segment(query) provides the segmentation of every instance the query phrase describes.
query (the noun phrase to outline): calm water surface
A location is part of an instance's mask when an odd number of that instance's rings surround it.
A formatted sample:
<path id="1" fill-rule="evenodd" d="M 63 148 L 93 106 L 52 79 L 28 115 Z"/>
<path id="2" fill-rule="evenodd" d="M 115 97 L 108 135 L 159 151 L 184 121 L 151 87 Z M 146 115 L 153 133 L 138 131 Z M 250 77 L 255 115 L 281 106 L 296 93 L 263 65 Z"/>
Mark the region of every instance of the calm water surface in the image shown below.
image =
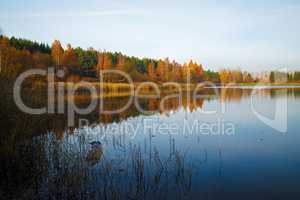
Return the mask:
<path id="1" fill-rule="evenodd" d="M 142 107 L 146 110 L 158 110 L 151 114 L 142 114 L 133 105 L 123 113 L 111 115 L 100 115 L 96 112 L 82 117 L 89 120 L 90 125 L 80 128 L 68 129 L 64 116 L 60 115 L 31 117 L 21 115 L 12 120 L 2 120 L 1 124 L 10 135 L 1 142 L 1 196 L 7 198 L 48 199 L 78 199 L 218 199 L 222 198 L 255 199 L 300 199 L 300 134 L 299 130 L 300 108 L 300 88 L 261 88 L 251 96 L 253 90 L 248 88 L 233 88 L 226 91 L 219 88 L 220 96 L 210 93 L 198 99 L 194 105 L 184 98 L 181 106 L 177 99 L 166 100 L 164 109 L 158 109 L 159 100 L 141 100 Z M 283 133 L 263 123 L 251 110 L 251 101 L 256 111 L 270 119 L 276 114 L 276 102 L 287 98 L 287 132 Z M 111 98 L 105 102 L 105 106 L 110 108 L 122 105 L 126 98 Z M 216 113 L 203 113 L 214 110 Z M 225 110 L 221 110 L 223 103 Z"/>

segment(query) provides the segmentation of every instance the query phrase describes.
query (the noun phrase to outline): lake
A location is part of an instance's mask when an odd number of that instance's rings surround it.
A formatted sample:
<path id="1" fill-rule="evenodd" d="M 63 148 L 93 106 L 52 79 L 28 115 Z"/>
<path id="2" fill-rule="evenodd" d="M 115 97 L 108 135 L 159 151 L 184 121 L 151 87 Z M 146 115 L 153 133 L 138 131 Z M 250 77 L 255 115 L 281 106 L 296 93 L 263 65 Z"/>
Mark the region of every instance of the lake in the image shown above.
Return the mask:
<path id="1" fill-rule="evenodd" d="M 176 98 L 166 98 L 161 107 L 162 99 L 154 99 L 139 98 L 139 105 L 143 112 L 132 103 L 125 111 L 114 114 L 101 114 L 97 109 L 89 114 L 75 117 L 75 127 L 68 128 L 65 114 L 53 114 L 37 116 L 26 115 L 8 106 L 3 107 L 3 113 L 15 113 L 1 117 L 1 132 L 8 133 L 1 143 L 1 196 L 6 198 L 49 199 L 49 195 L 54 199 L 222 199 L 236 198 L 245 199 L 296 199 L 300 197 L 300 153 L 300 133 L 298 128 L 300 116 L 300 88 L 290 87 L 277 87 L 255 88 L 251 87 L 217 88 L 207 88 L 194 102 L 188 94 L 180 100 Z M 112 110 L 125 105 L 129 97 L 112 97 L 103 100 L 104 110 Z"/>

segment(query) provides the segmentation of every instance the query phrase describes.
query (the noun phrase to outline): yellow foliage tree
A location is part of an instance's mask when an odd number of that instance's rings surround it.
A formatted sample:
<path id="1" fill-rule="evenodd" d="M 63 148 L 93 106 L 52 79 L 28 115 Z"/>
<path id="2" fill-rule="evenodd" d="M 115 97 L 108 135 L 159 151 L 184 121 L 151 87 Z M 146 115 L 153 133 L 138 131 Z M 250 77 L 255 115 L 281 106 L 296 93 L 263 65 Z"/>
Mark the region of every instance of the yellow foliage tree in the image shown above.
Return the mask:
<path id="1" fill-rule="evenodd" d="M 61 68 L 63 63 L 63 59 L 64 51 L 61 45 L 60 41 L 56 40 L 55 40 L 52 45 L 51 49 L 51 53 L 52 59 L 54 64 L 57 69 Z"/>

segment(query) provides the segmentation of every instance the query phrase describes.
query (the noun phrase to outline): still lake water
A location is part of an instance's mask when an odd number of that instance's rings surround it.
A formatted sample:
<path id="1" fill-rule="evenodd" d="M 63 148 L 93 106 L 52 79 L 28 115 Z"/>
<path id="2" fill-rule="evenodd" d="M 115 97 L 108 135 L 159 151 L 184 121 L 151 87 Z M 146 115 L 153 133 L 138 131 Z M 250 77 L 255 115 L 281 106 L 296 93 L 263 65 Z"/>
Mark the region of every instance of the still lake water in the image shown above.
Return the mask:
<path id="1" fill-rule="evenodd" d="M 142 114 L 133 105 L 120 114 L 101 115 L 97 112 L 83 117 L 93 124 L 82 128 L 68 129 L 64 116 L 37 116 L 31 120 L 28 116 L 21 117 L 12 125 L 5 124 L 9 133 L 13 133 L 23 139 L 17 139 L 16 136 L 8 137 L 1 145 L 1 197 L 6 198 L 47 199 L 218 199 L 222 198 L 241 199 L 300 199 L 300 133 L 299 129 L 300 109 L 300 88 L 261 88 L 254 91 L 248 88 L 217 89 L 221 95 L 214 95 L 209 92 L 201 97 L 194 104 L 184 97 L 182 103 L 175 99 L 167 100 L 163 109 L 159 109 L 159 100 L 141 100 L 141 106 L 146 110 L 159 110 L 151 114 Z M 282 132 L 267 125 L 259 119 L 252 109 L 269 118 L 275 117 L 276 110 L 285 109 L 275 104 L 287 98 L 287 119 L 281 119 L 275 123 L 287 122 L 287 132 Z M 110 109 L 122 105 L 126 98 L 110 98 L 103 105 Z M 31 132 L 30 136 L 19 136 L 22 131 Z M 216 111 L 208 114 L 209 111 Z"/>

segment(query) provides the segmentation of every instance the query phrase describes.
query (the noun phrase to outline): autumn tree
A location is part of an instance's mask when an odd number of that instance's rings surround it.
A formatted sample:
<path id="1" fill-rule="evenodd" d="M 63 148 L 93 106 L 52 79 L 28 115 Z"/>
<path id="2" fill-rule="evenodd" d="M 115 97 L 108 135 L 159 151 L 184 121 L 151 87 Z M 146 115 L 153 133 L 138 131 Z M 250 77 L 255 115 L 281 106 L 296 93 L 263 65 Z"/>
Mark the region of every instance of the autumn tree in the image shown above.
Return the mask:
<path id="1" fill-rule="evenodd" d="M 9 39 L 7 37 L 1 36 L 0 41 L 0 51 L 1 55 L 0 64 L 0 70 L 1 74 L 7 74 L 8 68 L 12 61 L 11 57 L 12 49 L 10 49 L 9 44 Z"/>
<path id="2" fill-rule="evenodd" d="M 57 69 L 61 68 L 63 63 L 64 50 L 63 49 L 60 42 L 57 40 L 55 40 L 52 44 L 51 50 L 51 54 L 53 62 L 56 68 Z"/>
<path id="3" fill-rule="evenodd" d="M 152 61 L 148 64 L 147 69 L 147 71 L 150 78 L 150 79 L 155 80 L 157 77 L 155 69 L 155 65 L 153 61 Z"/>
<path id="4" fill-rule="evenodd" d="M 169 69 L 170 71 L 169 80 L 171 81 L 180 82 L 182 81 L 181 72 L 181 65 L 173 60 L 173 61 L 170 65 Z"/>
<path id="5" fill-rule="evenodd" d="M 69 43 L 67 46 L 67 48 L 63 55 L 63 65 L 66 69 L 75 68 L 79 68 L 79 65 L 78 60 L 75 54 L 73 49 Z"/>
<path id="6" fill-rule="evenodd" d="M 232 78 L 231 82 L 240 83 L 244 82 L 243 81 L 243 77 L 242 73 L 240 69 L 235 69 L 233 70 L 229 70 L 232 76 Z"/>
<path id="7" fill-rule="evenodd" d="M 221 69 L 219 72 L 220 81 L 223 83 L 242 83 L 243 81 L 243 75 L 240 69 L 228 70 L 230 69 Z"/>
<path id="8" fill-rule="evenodd" d="M 243 82 L 246 83 L 250 83 L 254 82 L 254 80 L 251 74 L 247 72 L 244 72 L 243 75 Z"/>
<path id="9" fill-rule="evenodd" d="M 159 60 L 157 64 L 156 73 L 160 81 L 167 81 L 169 77 L 169 59 L 167 58 L 164 60 Z"/>
<path id="10" fill-rule="evenodd" d="M 49 54 L 37 52 L 33 54 L 33 56 L 34 66 L 38 68 L 46 68 L 51 66 L 52 64 L 51 56 Z"/>
<path id="11" fill-rule="evenodd" d="M 112 59 L 112 55 L 109 53 L 105 53 L 103 59 L 103 69 L 108 69 L 112 68 L 113 64 Z"/>
<path id="12" fill-rule="evenodd" d="M 191 81 L 194 82 L 198 82 L 203 81 L 203 70 L 202 65 L 199 65 L 195 62 L 194 62 L 191 60 L 188 65 L 187 68 L 188 66 L 188 72 L 190 73 L 191 77 Z"/>
<path id="13" fill-rule="evenodd" d="M 97 64 L 96 69 L 98 75 L 100 74 L 101 70 L 104 70 L 111 69 L 113 65 L 112 59 L 112 55 L 111 53 L 103 52 L 98 52 L 98 60 Z M 105 78 L 106 81 L 113 81 L 113 77 L 112 76 L 108 74 Z"/>
<path id="14" fill-rule="evenodd" d="M 116 56 L 117 61 L 116 59 L 116 65 L 117 69 L 122 70 L 124 70 L 124 66 L 125 66 L 127 60 L 126 56 L 122 55 L 121 53 L 117 53 Z"/>
<path id="15" fill-rule="evenodd" d="M 18 52 L 15 48 L 10 46 L 9 43 L 9 39 L 6 37 L 1 37 L 0 40 L 0 54 L 1 52 L 0 61 L 0 72 L 1 74 L 10 78 L 16 77 L 18 73 L 23 69 L 21 69 L 22 65 L 18 62 Z"/>
<path id="16" fill-rule="evenodd" d="M 225 69 L 221 69 L 219 72 L 219 75 L 221 83 L 225 84 L 223 83 L 229 83 L 230 81 L 230 76 L 229 71 Z"/>

